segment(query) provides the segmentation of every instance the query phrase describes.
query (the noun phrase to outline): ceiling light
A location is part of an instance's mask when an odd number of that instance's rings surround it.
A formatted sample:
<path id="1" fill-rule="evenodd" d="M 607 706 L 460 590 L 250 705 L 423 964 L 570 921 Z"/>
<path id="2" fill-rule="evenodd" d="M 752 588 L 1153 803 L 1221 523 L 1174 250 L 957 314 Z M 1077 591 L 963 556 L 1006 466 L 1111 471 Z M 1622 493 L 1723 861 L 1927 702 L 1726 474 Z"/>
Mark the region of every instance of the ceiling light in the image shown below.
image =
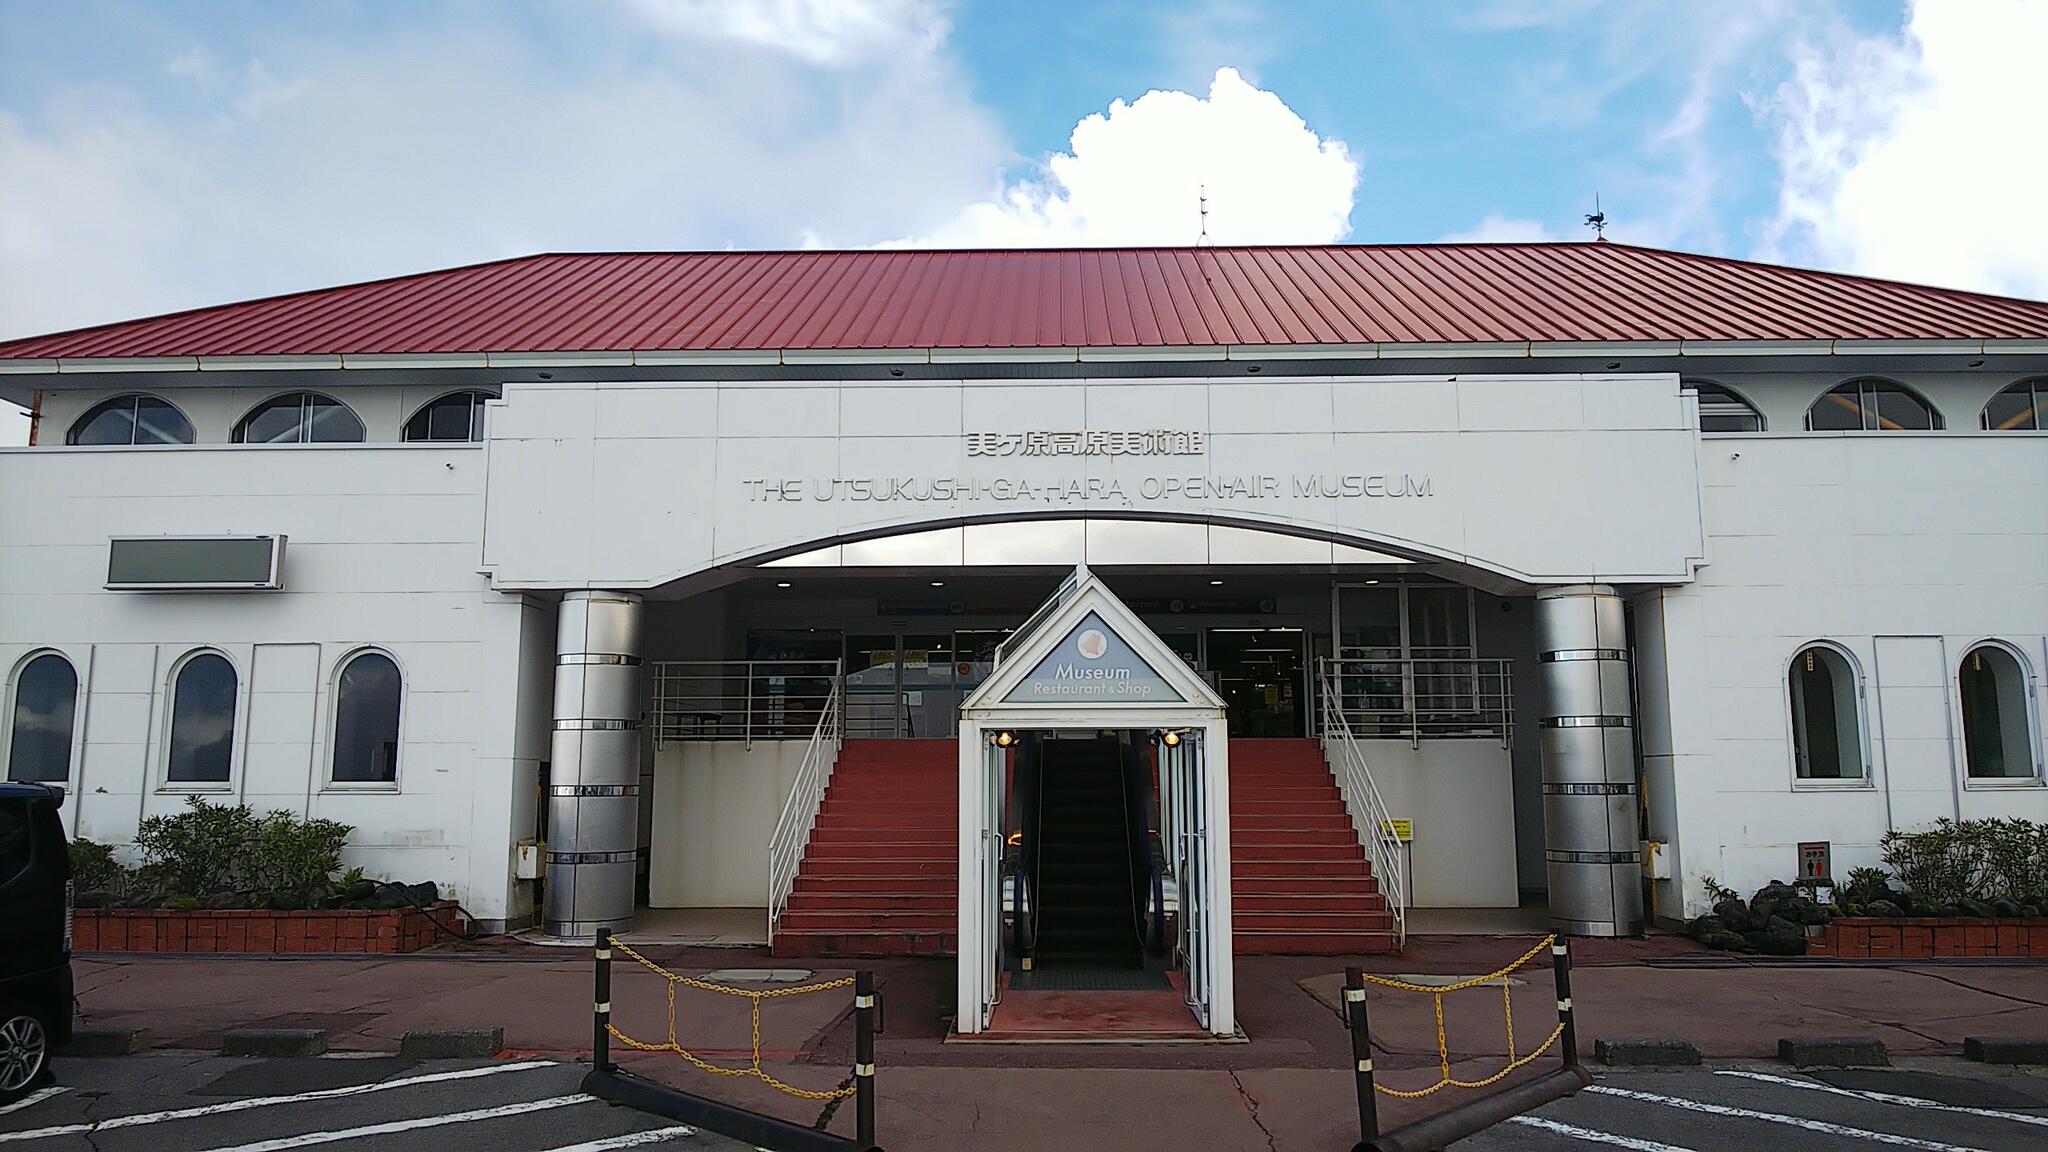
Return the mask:
<path id="1" fill-rule="evenodd" d="M 778 581 L 776 584 L 776 588 L 787 589 L 792 587 L 792 583 L 788 581 Z"/>
<path id="2" fill-rule="evenodd" d="M 1210 586 L 1220 586 L 1225 582 L 1220 579 L 1213 579 L 1209 582 Z"/>
<path id="3" fill-rule="evenodd" d="M 944 581 L 930 581 L 929 583 L 931 587 L 937 588 L 946 586 Z"/>

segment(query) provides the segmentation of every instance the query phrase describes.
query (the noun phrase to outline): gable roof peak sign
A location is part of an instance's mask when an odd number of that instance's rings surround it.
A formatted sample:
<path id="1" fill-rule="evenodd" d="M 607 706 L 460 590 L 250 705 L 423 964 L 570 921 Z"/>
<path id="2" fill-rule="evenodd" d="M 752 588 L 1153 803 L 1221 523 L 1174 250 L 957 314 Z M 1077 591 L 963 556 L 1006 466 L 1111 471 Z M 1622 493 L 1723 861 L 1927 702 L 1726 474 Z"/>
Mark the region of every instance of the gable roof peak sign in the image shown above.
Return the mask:
<path id="1" fill-rule="evenodd" d="M 1208 684 L 1084 566 L 1080 565 L 1022 630 L 993 674 L 961 704 L 961 712 L 1022 708 L 1036 712 L 1066 707 L 1142 707 L 1148 705 L 1223 712 L 1225 703 Z"/>

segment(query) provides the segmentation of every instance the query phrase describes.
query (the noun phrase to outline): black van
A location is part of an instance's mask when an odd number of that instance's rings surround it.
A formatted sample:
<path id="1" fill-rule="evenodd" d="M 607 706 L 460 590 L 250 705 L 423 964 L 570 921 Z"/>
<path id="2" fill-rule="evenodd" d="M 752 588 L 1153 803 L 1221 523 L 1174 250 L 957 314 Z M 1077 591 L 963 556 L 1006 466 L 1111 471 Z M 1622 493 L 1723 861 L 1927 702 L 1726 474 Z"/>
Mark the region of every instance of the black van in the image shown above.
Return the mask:
<path id="1" fill-rule="evenodd" d="M 46 1080 L 49 1051 L 70 1038 L 73 1016 L 70 867 L 66 837 L 59 816 L 63 790 L 46 784 L 0 782 L 0 928 L 4 928 L 4 946 L 0 946 L 0 1106 L 26 1096 Z"/>

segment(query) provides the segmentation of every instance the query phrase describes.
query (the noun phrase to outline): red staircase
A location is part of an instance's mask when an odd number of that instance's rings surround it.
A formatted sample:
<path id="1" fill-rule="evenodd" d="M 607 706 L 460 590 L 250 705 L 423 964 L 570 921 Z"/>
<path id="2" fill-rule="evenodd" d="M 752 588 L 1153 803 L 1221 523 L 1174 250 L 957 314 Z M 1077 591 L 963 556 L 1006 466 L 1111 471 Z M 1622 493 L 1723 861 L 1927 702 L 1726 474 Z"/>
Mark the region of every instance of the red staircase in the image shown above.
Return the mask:
<path id="1" fill-rule="evenodd" d="M 870 739 L 844 742 L 810 841 L 772 945 L 774 955 L 820 957 L 957 952 L 958 741 Z"/>
<path id="2" fill-rule="evenodd" d="M 772 948 L 775 955 L 821 957 L 957 952 L 958 743 L 953 740 L 848 740 L 844 744 Z M 1318 742 L 1306 739 L 1234 739 L 1230 741 L 1233 909 L 1235 952 L 1333 955 L 1397 951 L 1392 920 Z"/>
<path id="3" fill-rule="evenodd" d="M 1281 953 L 1327 955 L 1399 951 L 1392 919 L 1318 741 L 1307 739 L 1233 739 L 1229 741 L 1234 951 L 1241 954 Z"/>

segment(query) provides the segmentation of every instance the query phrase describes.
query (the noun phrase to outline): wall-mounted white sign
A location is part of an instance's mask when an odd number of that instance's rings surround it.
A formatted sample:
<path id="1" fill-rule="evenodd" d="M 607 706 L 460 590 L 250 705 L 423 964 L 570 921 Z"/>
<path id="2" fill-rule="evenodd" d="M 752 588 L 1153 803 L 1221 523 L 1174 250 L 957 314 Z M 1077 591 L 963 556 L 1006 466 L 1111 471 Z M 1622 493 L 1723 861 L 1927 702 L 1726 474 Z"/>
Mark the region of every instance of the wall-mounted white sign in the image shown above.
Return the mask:
<path id="1" fill-rule="evenodd" d="M 1174 688 L 1095 612 L 1091 611 L 1004 697 L 1004 703 L 1107 703 L 1182 702 L 1185 698 Z"/>

